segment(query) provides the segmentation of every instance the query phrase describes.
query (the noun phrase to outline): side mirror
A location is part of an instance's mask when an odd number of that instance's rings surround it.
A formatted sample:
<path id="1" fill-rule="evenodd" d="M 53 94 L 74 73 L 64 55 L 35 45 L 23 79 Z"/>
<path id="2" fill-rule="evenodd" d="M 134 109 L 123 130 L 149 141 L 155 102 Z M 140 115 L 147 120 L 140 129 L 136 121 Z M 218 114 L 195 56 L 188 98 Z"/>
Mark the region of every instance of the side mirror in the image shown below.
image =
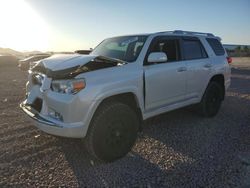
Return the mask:
<path id="1" fill-rule="evenodd" d="M 168 60 L 167 55 L 163 52 L 153 52 L 149 54 L 147 61 L 149 63 L 163 63 L 167 61 Z"/>

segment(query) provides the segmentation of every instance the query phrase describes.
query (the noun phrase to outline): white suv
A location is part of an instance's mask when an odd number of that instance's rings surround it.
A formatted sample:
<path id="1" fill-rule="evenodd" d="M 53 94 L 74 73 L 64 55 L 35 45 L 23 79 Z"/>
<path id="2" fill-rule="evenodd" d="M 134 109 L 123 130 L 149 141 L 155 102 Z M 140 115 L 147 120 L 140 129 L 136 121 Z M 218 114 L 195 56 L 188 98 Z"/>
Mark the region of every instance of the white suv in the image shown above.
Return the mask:
<path id="1" fill-rule="evenodd" d="M 41 61 L 29 71 L 29 78 L 27 84 L 27 99 L 20 105 L 24 112 L 32 118 L 38 128 L 50 134 L 66 137 L 84 138 L 88 151 L 95 158 L 102 161 L 112 161 L 121 157 L 129 152 L 135 141 L 141 125 L 141 121 L 162 113 L 193 104 L 197 104 L 200 113 L 208 118 L 216 115 L 225 96 L 225 90 L 230 86 L 230 69 L 229 64 L 231 60 L 227 55 L 220 42 L 220 38 L 208 33 L 191 32 L 190 31 L 173 31 L 116 37 L 107 39 L 102 42 L 88 55 L 78 55 L 80 54 L 54 56 Z"/>

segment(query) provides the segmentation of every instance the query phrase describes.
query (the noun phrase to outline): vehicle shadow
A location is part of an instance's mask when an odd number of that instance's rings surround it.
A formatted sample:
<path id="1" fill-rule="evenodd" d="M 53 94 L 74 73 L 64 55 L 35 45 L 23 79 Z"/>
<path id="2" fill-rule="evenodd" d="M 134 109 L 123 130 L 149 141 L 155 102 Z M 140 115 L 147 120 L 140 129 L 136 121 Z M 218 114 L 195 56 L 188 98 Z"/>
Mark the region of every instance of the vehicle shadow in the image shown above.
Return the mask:
<path id="1" fill-rule="evenodd" d="M 74 173 L 74 175 L 78 182 L 78 187 L 104 187 L 141 186 L 145 187 L 152 186 L 157 187 L 163 185 L 166 181 L 167 173 L 156 165 L 145 159 L 137 153 L 132 151 L 125 157 L 121 159 L 111 163 L 97 163 L 93 161 L 87 152 L 81 140 L 63 139 L 59 138 L 57 143 L 65 154 L 65 157 Z"/>

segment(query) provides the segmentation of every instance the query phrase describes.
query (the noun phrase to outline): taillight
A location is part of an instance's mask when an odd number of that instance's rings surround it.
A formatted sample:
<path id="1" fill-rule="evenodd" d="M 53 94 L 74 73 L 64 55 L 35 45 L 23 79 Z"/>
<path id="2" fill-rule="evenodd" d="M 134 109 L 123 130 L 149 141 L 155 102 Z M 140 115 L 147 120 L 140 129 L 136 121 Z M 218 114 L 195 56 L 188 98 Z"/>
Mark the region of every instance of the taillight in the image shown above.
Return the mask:
<path id="1" fill-rule="evenodd" d="M 232 63 L 232 58 L 231 57 L 227 57 L 227 61 L 229 65 L 230 64 Z"/>

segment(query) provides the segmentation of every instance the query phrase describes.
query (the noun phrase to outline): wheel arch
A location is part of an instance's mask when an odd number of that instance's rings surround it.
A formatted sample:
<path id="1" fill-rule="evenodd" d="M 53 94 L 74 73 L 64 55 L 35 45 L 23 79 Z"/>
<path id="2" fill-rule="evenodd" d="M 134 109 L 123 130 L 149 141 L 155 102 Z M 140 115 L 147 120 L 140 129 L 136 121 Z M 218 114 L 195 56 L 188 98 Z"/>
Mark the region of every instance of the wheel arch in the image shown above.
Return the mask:
<path id="1" fill-rule="evenodd" d="M 137 95 L 135 93 L 131 92 L 122 92 L 124 93 L 119 93 L 112 95 L 104 97 L 98 105 L 97 110 L 96 108 L 96 112 L 100 106 L 104 103 L 108 101 L 115 101 L 123 103 L 127 105 L 132 109 L 135 111 L 138 116 L 141 122 L 142 120 L 142 113 L 140 105 L 140 101 L 138 99 Z"/>
<path id="2" fill-rule="evenodd" d="M 114 92 L 107 94 L 102 94 L 102 96 L 97 98 L 99 99 L 95 101 L 92 105 L 91 109 L 89 112 L 87 122 L 87 127 L 88 125 L 87 132 L 88 132 L 89 127 L 94 116 L 102 104 L 108 101 L 114 100 L 115 101 L 121 102 L 128 105 L 130 108 L 134 110 L 137 115 L 140 122 L 140 131 L 142 128 L 142 120 L 143 122 L 142 109 L 141 102 L 136 94 L 137 93 L 135 93 L 131 91 L 126 91 L 128 92 Z"/>

